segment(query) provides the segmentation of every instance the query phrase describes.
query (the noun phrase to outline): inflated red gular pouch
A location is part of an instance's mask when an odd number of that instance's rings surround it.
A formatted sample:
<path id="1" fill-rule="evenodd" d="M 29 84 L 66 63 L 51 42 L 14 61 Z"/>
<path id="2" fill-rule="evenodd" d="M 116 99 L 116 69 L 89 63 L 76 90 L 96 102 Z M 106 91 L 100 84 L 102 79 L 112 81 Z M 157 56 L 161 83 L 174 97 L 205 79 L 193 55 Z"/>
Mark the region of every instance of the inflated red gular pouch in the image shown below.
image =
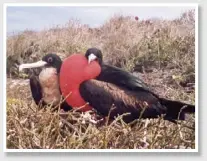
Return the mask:
<path id="1" fill-rule="evenodd" d="M 79 90 L 80 84 L 90 79 L 96 78 L 101 72 L 101 68 L 98 62 L 94 61 L 89 64 L 88 61 L 84 55 L 80 54 L 74 54 L 65 59 L 62 64 L 60 72 L 60 87 L 62 94 L 66 100 L 67 103 L 74 108 L 79 108 L 83 106 L 85 106 L 80 110 L 84 112 L 92 109 L 93 108 L 89 105 L 85 105 L 88 103 L 81 97 Z"/>

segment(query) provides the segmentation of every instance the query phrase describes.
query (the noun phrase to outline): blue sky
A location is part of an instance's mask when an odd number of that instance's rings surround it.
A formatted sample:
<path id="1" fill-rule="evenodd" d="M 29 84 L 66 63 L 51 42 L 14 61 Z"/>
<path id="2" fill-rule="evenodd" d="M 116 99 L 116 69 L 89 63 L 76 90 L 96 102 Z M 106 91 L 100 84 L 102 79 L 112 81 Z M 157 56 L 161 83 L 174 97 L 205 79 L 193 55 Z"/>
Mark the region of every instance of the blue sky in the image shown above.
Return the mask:
<path id="1" fill-rule="evenodd" d="M 178 17 L 182 13 L 188 10 L 193 9 L 193 7 L 80 7 L 68 7 L 70 6 L 62 7 L 61 6 L 57 7 L 52 6 L 50 7 L 32 7 L 34 6 L 29 7 L 9 6 L 7 9 L 7 33 L 22 31 L 26 29 L 33 30 L 40 30 L 51 27 L 55 25 L 63 25 L 67 23 L 71 19 L 76 19 L 80 21 L 80 23 L 89 25 L 91 27 L 97 27 L 101 25 L 111 17 L 115 14 L 120 14 L 132 16 L 137 16 L 141 19 L 153 18 L 157 18 L 172 19 Z"/>

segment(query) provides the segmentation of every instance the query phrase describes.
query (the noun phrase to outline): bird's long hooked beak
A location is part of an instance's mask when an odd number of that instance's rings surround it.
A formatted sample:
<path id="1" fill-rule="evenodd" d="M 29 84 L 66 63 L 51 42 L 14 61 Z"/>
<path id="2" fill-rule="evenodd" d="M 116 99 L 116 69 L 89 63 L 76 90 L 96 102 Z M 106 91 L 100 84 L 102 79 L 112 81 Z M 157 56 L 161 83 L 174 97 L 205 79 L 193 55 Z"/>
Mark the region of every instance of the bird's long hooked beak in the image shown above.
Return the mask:
<path id="1" fill-rule="evenodd" d="M 92 52 L 88 57 L 88 64 L 89 64 L 93 61 L 97 59 L 97 55 L 96 57 Z"/>
<path id="2" fill-rule="evenodd" d="M 42 61 L 35 62 L 35 63 L 21 64 L 19 67 L 19 71 L 21 71 L 26 68 L 33 68 L 42 67 L 46 65 L 47 63 L 47 62 L 40 60 Z"/>

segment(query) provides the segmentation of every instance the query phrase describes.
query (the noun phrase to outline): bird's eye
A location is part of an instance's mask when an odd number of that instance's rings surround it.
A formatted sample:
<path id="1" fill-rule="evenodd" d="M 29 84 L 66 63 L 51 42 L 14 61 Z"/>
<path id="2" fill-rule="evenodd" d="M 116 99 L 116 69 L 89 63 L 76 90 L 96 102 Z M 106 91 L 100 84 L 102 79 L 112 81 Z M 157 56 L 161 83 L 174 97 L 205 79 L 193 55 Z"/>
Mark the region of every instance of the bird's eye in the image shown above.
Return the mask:
<path id="1" fill-rule="evenodd" d="M 53 62 L 53 58 L 51 57 L 49 57 L 48 60 L 49 63 L 52 63 Z"/>

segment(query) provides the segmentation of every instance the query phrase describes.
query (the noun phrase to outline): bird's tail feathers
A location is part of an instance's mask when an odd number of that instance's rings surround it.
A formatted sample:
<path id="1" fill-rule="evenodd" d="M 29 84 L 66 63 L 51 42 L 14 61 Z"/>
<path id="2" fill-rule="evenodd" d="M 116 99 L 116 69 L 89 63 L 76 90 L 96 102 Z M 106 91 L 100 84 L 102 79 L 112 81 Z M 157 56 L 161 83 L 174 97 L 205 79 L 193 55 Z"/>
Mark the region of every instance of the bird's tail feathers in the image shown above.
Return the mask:
<path id="1" fill-rule="evenodd" d="M 165 117 L 166 120 L 185 120 L 185 114 L 188 113 L 195 113 L 195 105 L 187 104 L 179 101 L 175 101 L 162 98 L 160 98 L 161 104 L 165 106 L 167 110 Z"/>

